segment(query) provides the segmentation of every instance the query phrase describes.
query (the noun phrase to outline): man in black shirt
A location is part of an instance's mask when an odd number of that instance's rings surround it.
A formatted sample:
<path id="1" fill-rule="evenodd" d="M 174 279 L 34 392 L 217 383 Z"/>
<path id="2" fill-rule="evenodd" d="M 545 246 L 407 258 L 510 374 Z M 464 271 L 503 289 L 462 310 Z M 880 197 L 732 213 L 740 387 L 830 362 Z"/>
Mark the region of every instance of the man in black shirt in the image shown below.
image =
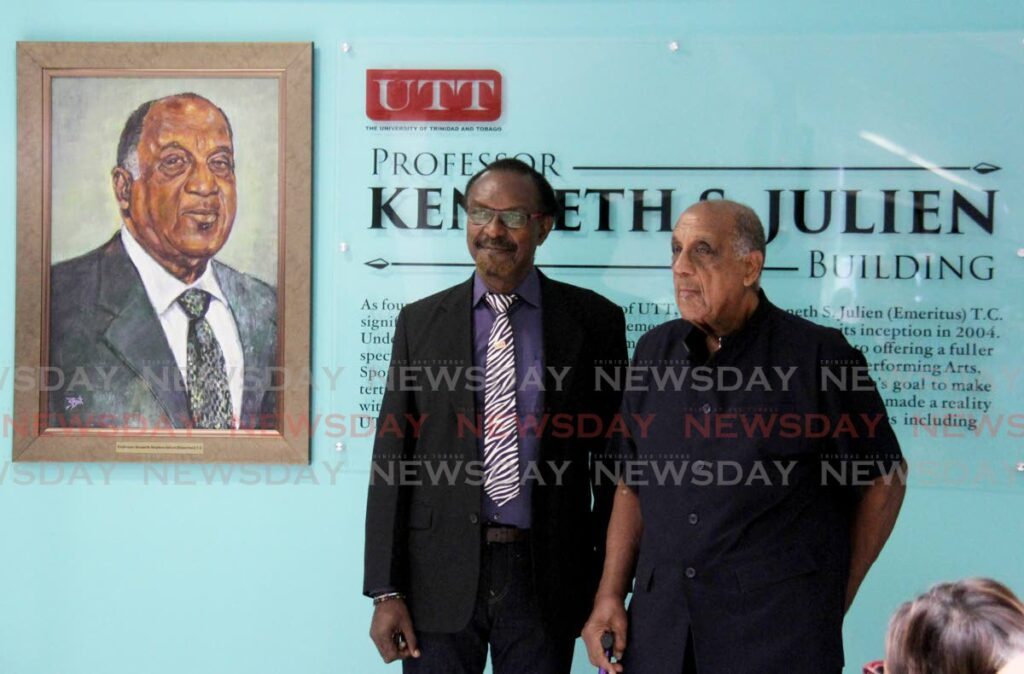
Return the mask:
<path id="1" fill-rule="evenodd" d="M 905 462 L 863 358 L 837 330 L 810 323 L 776 308 L 759 288 L 766 246 L 761 224 L 753 210 L 731 201 L 709 201 L 694 205 L 680 216 L 672 237 L 673 279 L 681 320 L 670 321 L 648 332 L 637 344 L 633 374 L 647 385 L 628 387 L 623 398 L 622 419 L 654 419 L 642 428 L 635 426 L 613 448 L 623 467 L 608 532 L 606 561 L 593 612 L 583 632 L 592 663 L 612 671 L 717 674 L 755 673 L 839 673 L 843 663 L 841 627 L 844 613 L 893 528 L 904 495 Z M 625 661 L 611 664 L 599 645 L 603 632 L 615 633 L 614 653 Z M 628 620 L 623 601 L 635 577 Z"/>

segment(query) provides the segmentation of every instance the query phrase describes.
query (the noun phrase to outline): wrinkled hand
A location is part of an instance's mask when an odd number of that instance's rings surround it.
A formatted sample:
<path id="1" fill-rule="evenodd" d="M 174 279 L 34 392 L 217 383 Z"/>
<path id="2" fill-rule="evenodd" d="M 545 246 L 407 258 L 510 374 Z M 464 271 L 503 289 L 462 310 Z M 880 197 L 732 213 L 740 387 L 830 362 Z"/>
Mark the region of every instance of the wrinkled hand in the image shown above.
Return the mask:
<path id="1" fill-rule="evenodd" d="M 385 663 L 390 663 L 397 659 L 401 660 L 410 657 L 418 658 L 420 654 L 410 615 L 403 599 L 392 599 L 381 603 L 375 607 L 370 629 L 370 636 L 378 650 Z M 400 646 L 395 637 L 400 634 L 404 639 Z"/>
<path id="2" fill-rule="evenodd" d="M 591 663 L 596 667 L 603 668 L 610 672 L 623 672 L 623 667 L 619 662 L 613 663 L 607 658 L 601 645 L 601 637 L 606 632 L 614 633 L 614 645 L 612 651 L 616 661 L 620 660 L 626 647 L 626 636 L 628 621 L 623 600 L 614 596 L 599 596 L 595 600 L 594 608 L 581 633 Z"/>

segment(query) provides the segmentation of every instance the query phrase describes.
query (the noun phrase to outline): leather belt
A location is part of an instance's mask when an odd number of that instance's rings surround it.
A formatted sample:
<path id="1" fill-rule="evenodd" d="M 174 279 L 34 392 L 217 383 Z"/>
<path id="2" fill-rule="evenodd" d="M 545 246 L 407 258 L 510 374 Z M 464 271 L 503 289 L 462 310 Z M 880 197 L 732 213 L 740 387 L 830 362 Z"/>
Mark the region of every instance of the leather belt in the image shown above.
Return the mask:
<path id="1" fill-rule="evenodd" d="M 506 526 L 484 526 L 486 543 L 512 543 L 525 541 L 529 539 L 529 530 Z"/>

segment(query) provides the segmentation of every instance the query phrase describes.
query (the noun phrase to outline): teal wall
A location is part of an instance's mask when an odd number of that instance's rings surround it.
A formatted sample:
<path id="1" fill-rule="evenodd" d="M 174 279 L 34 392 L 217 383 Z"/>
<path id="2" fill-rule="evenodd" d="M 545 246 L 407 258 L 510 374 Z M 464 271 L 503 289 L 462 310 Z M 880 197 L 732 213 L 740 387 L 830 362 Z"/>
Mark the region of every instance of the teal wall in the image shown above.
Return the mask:
<path id="1" fill-rule="evenodd" d="M 366 475 L 365 458 L 336 450 L 336 439 L 320 434 L 314 439 L 310 471 L 266 468 L 224 480 L 231 468 L 117 466 L 106 480 L 107 466 L 11 465 L 9 437 L 0 450 L 0 662 L 1 674 L 237 672 L 386 672 L 367 636 L 371 608 L 361 596 L 362 530 Z M 667 2 L 264 2 L 176 0 L 137 3 L 42 0 L 4 7 L 0 30 L 0 85 L 6 102 L 0 109 L 0 197 L 7 223 L 0 231 L 0 312 L 9 327 L 0 334 L 0 369 L 12 366 L 14 346 L 15 214 L 15 42 L 21 40 L 172 41 L 311 41 L 315 43 L 314 369 L 348 363 L 339 335 L 354 335 L 332 294 L 344 275 L 336 265 L 337 243 L 351 237 L 362 218 L 347 219 L 334 182 L 346 161 L 367 162 L 366 155 L 346 157 L 339 104 L 340 42 L 393 41 L 399 51 L 403 39 L 535 40 L 626 38 L 633 40 L 670 40 L 681 36 L 870 36 L 875 34 L 1024 33 L 1024 5 L 1016 2 L 887 1 Z M 941 579 L 983 574 L 1001 578 L 1023 593 L 1024 498 L 1020 482 L 998 489 L 959 488 L 952 485 L 912 488 L 893 538 L 865 583 L 846 625 L 848 673 L 881 654 L 885 620 L 899 602 Z M 323 383 L 314 393 L 314 411 L 324 412 L 339 399 Z M 11 412 L 12 387 L 8 377 L 0 390 L 0 414 Z M 1023 225 L 1007 238 L 1024 247 Z M 590 671 L 578 647 L 576 671 Z M 557 91 L 543 105 L 558 106 Z M 773 115 L 768 108 L 750 115 Z"/>

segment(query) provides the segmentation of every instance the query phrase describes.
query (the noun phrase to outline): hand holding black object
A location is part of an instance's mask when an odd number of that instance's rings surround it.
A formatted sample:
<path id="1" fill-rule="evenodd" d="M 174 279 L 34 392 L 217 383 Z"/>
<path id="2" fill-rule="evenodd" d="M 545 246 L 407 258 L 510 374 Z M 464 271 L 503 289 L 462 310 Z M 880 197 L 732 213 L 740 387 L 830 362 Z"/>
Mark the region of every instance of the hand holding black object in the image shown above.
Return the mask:
<path id="1" fill-rule="evenodd" d="M 410 657 L 418 658 L 420 653 L 408 608 L 403 599 L 394 599 L 375 605 L 370 631 L 370 636 L 385 663 Z"/>
<path id="2" fill-rule="evenodd" d="M 606 658 L 611 658 L 614 644 L 614 634 L 610 632 L 606 632 L 602 634 L 600 642 Z M 608 674 L 607 670 L 603 668 L 599 668 L 598 674 Z"/>
<path id="3" fill-rule="evenodd" d="M 623 665 L 619 662 L 626 647 L 627 616 L 622 599 L 609 595 L 603 596 L 599 595 L 595 600 L 594 608 L 581 633 L 591 664 L 610 673 L 623 673 Z M 608 656 L 614 656 L 615 662 Z"/>

